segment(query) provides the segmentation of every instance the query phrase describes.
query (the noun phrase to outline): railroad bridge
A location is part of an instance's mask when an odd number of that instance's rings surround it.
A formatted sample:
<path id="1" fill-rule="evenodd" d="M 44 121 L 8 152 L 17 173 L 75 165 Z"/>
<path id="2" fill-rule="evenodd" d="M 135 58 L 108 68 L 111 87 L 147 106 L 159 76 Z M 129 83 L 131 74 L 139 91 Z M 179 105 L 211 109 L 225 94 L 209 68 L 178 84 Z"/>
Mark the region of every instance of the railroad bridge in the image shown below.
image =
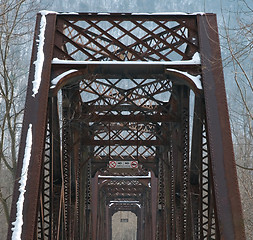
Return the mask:
<path id="1" fill-rule="evenodd" d="M 15 184 L 8 239 L 32 240 L 37 239 L 72 239 L 112 240 L 112 217 L 119 211 L 134 213 L 137 218 L 137 231 L 135 239 L 139 240 L 194 239 L 212 239 L 241 240 L 245 239 L 242 213 L 230 130 L 216 18 L 215 14 L 176 14 L 171 13 L 155 14 L 113 13 L 60 13 L 43 11 L 38 14 L 35 32 L 18 163 L 17 180 Z"/>

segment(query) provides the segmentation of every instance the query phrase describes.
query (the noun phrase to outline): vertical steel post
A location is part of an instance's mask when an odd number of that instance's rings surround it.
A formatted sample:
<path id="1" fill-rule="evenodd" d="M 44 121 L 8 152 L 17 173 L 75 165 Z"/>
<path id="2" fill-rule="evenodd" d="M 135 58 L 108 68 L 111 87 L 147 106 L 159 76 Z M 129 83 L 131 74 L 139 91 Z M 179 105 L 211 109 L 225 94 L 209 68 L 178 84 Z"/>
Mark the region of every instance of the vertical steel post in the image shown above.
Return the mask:
<path id="1" fill-rule="evenodd" d="M 20 194 L 19 189 L 20 185 L 18 182 L 20 178 L 22 178 L 21 174 L 25 152 L 28 145 L 27 141 L 27 134 L 29 126 L 31 126 L 32 132 L 32 140 L 30 162 L 27 171 L 27 178 L 25 190 L 22 215 L 23 221 L 21 239 L 33 240 L 36 230 L 38 207 L 38 203 L 41 178 L 41 169 L 43 161 L 42 156 L 43 158 L 45 136 L 47 119 L 47 112 L 48 96 L 50 83 L 51 65 L 51 61 L 53 54 L 56 14 L 50 14 L 46 15 L 38 14 L 37 19 L 37 23 L 35 29 L 34 41 L 30 68 L 27 92 L 24 116 L 18 160 L 16 179 L 17 183 L 15 183 L 13 197 L 8 235 L 8 239 L 11 239 L 12 235 L 12 223 L 16 221 L 17 208 L 17 204 Z M 40 39 L 40 34 L 44 33 L 42 27 L 44 19 L 46 23 L 44 35 L 45 37 L 43 48 L 44 60 L 41 72 L 38 77 L 42 79 L 38 85 L 37 94 L 35 88 L 36 82 L 41 79 L 35 79 L 38 70 L 35 66 L 35 61 L 38 61 L 41 56 L 41 52 L 38 48 L 37 41 L 43 42 L 43 39 Z"/>
<path id="2" fill-rule="evenodd" d="M 243 219 L 240 201 L 239 189 L 237 179 L 236 167 L 234 157 L 231 133 L 229 121 L 227 104 L 223 73 L 219 43 L 217 24 L 215 15 L 207 15 L 203 16 L 197 16 L 198 27 L 200 46 L 201 62 L 206 113 L 208 132 L 208 137 L 210 149 L 212 170 L 212 175 L 214 186 L 215 196 L 221 239 L 231 240 L 232 239 L 245 239 L 245 235 L 243 223 Z"/>

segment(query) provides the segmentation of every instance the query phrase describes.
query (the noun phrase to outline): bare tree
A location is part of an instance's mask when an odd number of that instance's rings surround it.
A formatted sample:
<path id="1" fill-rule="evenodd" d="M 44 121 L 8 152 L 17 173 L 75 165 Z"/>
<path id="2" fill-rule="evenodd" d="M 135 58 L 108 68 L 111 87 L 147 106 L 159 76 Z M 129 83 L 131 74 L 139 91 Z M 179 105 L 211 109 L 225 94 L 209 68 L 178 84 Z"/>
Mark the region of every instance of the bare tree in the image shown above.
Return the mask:
<path id="1" fill-rule="evenodd" d="M 7 231 L 7 226 L 9 219 L 9 208 L 11 200 L 12 191 L 16 168 L 17 156 L 17 150 L 21 125 L 24 101 L 24 95 L 26 87 L 26 75 L 29 68 L 29 64 L 30 52 L 27 48 L 27 44 L 31 40 L 36 10 L 38 7 L 35 0 L 1 0 L 0 7 L 0 136 L 0 217 L 0 236 L 4 238 Z"/>

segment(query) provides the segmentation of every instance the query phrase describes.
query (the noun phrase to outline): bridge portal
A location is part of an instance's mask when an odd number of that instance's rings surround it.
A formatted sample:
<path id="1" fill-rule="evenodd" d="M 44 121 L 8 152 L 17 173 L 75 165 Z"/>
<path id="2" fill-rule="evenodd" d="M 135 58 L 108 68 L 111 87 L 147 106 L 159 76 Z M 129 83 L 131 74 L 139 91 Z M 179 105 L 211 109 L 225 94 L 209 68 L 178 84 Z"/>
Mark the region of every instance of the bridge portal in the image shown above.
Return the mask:
<path id="1" fill-rule="evenodd" d="M 14 192 L 8 239 L 23 239 L 27 240 L 42 239 L 76 239 L 109 240 L 114 239 L 115 215 L 122 214 L 118 219 L 120 226 L 128 226 L 130 218 L 136 229 L 134 235 L 137 240 L 194 239 L 212 239 L 241 240 L 245 239 L 241 206 L 236 173 L 226 99 L 216 19 L 215 14 L 183 14 L 179 13 L 149 14 L 119 13 L 60 13 L 41 11 L 37 17 L 19 156 L 17 175 Z M 133 217 L 126 218 L 126 212 Z"/>

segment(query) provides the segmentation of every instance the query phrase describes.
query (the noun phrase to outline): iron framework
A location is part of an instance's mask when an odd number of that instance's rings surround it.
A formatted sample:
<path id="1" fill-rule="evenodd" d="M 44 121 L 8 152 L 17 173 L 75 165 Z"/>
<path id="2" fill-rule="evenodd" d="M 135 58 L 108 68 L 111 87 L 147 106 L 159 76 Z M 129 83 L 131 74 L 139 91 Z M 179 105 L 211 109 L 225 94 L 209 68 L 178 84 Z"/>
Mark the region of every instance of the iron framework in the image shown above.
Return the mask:
<path id="1" fill-rule="evenodd" d="M 241 206 L 236 173 L 228 115 L 216 19 L 215 14 L 187 14 L 175 15 L 171 14 L 91 13 L 67 14 L 40 12 L 37 17 L 19 156 L 17 175 L 14 191 L 8 240 L 13 234 L 12 223 L 16 221 L 18 213 L 17 203 L 21 196 L 19 179 L 21 178 L 24 156 L 28 148 L 26 139 L 29 125 L 32 129 L 32 141 L 22 210 L 21 239 L 31 240 L 38 239 L 111 239 L 111 218 L 116 211 L 131 211 L 137 215 L 138 223 L 137 239 L 228 239 L 245 239 Z M 108 165 L 109 161 L 138 161 L 138 167 L 131 169 L 111 169 Z M 43 53 L 43 60 L 41 66 L 41 80 L 36 92 L 38 67 L 36 63 Z"/>

